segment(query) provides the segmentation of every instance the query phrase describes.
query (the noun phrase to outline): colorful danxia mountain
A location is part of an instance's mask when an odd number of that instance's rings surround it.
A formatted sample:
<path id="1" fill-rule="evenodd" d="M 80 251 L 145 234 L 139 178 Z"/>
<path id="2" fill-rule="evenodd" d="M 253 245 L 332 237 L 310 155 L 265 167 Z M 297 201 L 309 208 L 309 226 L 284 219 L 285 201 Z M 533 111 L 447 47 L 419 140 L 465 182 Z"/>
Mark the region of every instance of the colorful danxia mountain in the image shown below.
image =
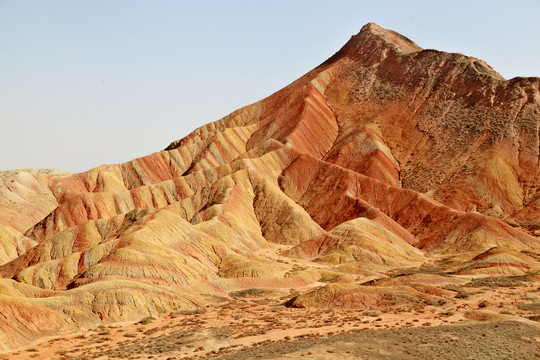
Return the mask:
<path id="1" fill-rule="evenodd" d="M 242 323 L 233 316 L 225 322 L 226 311 L 242 315 L 251 303 L 276 319 L 265 331 L 275 337 L 264 338 L 264 333 L 244 335 L 278 344 L 277 336 L 305 334 L 295 325 L 285 321 L 301 314 L 320 314 L 309 318 L 303 328 L 319 331 L 309 339 L 326 339 L 359 326 L 373 332 L 422 326 L 419 330 L 461 324 L 511 323 L 538 331 L 540 312 L 540 77 L 519 77 L 507 80 L 482 60 L 460 54 L 424 49 L 400 34 L 369 23 L 324 63 L 276 93 L 204 126 L 158 152 L 122 164 L 101 166 L 76 175 L 49 169 L 0 171 L 0 350 L 13 357 L 70 358 L 65 354 L 27 347 L 64 336 L 88 340 L 93 329 L 130 329 L 145 326 L 144 318 L 170 327 L 212 314 L 198 324 L 198 331 L 232 331 L 215 344 L 139 355 L 169 358 L 218 357 L 241 350 L 232 342 L 237 320 L 242 327 L 255 326 L 256 320 Z M 78 358 L 96 358 L 99 350 L 91 344 Z M 154 335 L 140 333 L 120 341 L 142 341 Z M 315 323 L 330 311 L 336 314 L 334 322 Z M 340 314 L 356 317 L 349 322 L 338 320 Z M 529 338 L 538 344 L 540 334 Z M 372 330 L 379 320 L 382 330 Z"/>

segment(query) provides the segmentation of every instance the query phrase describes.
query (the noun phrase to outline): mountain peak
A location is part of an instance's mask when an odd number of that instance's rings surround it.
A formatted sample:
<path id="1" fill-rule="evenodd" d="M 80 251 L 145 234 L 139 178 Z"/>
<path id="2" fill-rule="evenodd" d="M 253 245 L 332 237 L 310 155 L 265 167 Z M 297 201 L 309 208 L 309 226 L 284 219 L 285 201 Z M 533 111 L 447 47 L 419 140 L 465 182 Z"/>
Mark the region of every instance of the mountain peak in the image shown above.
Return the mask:
<path id="1" fill-rule="evenodd" d="M 400 52 L 405 53 L 409 53 L 424 50 L 410 39 L 392 30 L 386 29 L 372 22 L 370 22 L 362 27 L 362 28 L 358 34 L 352 37 L 352 41 L 361 43 L 369 40 L 373 40 L 395 47 Z"/>
<path id="2" fill-rule="evenodd" d="M 375 58 L 382 58 L 385 53 L 390 49 L 396 53 L 404 55 L 424 50 L 410 39 L 392 30 L 385 29 L 374 23 L 370 22 L 362 27 L 359 33 L 352 36 L 350 40 L 333 56 L 329 59 L 326 63 L 336 60 L 344 56 L 358 60 L 368 60 L 368 63 Z"/>

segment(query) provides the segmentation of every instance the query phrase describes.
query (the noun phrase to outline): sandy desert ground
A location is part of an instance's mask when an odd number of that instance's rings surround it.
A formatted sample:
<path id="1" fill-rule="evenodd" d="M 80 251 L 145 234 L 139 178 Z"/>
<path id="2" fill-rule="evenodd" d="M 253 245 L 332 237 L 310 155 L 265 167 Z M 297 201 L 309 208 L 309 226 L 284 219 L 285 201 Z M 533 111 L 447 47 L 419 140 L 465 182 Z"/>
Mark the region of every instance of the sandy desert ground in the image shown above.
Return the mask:
<path id="1" fill-rule="evenodd" d="M 453 286 L 455 296 L 444 301 L 423 303 L 409 309 L 390 307 L 367 311 L 335 308 L 293 308 L 283 305 L 290 296 L 282 290 L 254 289 L 235 293 L 236 297 L 219 299 L 221 303 L 203 310 L 175 312 L 155 318 L 146 317 L 137 322 L 106 324 L 70 335 L 46 338 L 29 346 L 2 355 L 2 359 L 273 359 L 309 358 L 314 359 L 492 359 L 540 359 L 540 283 L 532 275 L 521 276 L 463 279 L 463 285 Z"/>

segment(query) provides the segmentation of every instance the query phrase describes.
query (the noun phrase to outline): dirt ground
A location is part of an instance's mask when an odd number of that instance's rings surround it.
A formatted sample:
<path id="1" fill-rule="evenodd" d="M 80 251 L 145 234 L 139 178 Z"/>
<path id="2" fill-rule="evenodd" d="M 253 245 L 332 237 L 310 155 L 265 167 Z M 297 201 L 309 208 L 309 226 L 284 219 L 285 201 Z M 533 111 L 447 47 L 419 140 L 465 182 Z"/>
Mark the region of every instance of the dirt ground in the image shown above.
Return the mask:
<path id="1" fill-rule="evenodd" d="M 468 325 L 452 325 L 409 329 L 362 331 L 315 339 L 304 339 L 285 343 L 271 344 L 239 351 L 233 354 L 222 356 L 215 358 L 222 360 L 272 359 L 295 359 L 299 358 L 314 359 L 456 359 L 484 359 L 488 360 L 501 359 L 540 359 L 540 330 L 536 327 L 513 321 L 504 322 Z"/>
<path id="2" fill-rule="evenodd" d="M 0 354 L 0 360 L 35 359 L 77 360 L 96 359 L 164 359 L 169 360 L 192 359 L 363 359 L 540 359 L 540 282 L 537 274 L 518 276 L 464 276 L 441 273 L 429 268 L 402 270 L 388 276 L 387 280 L 404 279 L 411 275 L 410 281 L 419 281 L 444 294 L 422 300 L 389 302 L 367 309 L 330 308 L 294 308 L 285 306 L 296 291 L 302 293 L 310 290 L 312 283 L 302 289 L 278 288 L 254 288 L 234 291 L 220 301 L 199 310 L 181 310 L 153 318 L 143 318 L 138 321 L 121 323 L 104 323 L 98 327 L 82 329 L 77 333 L 40 339 L 23 348 Z M 309 264 L 285 258 L 281 262 L 293 270 Z M 275 251 L 263 254 L 267 256 L 278 256 Z"/>
<path id="3" fill-rule="evenodd" d="M 41 339 L 30 346 L 0 355 L 0 359 L 169 359 L 294 359 L 298 358 L 327 359 L 540 359 L 540 286 L 537 282 L 507 281 L 503 278 L 474 280 L 457 288 L 456 296 L 441 303 L 428 303 L 412 309 L 388 308 L 368 311 L 349 309 L 317 308 L 289 308 L 284 305 L 284 297 L 264 297 L 265 292 L 249 291 L 238 294 L 256 297 L 236 297 L 199 311 L 180 311 L 129 323 L 104 324 L 92 329 L 85 329 L 76 334 Z"/>

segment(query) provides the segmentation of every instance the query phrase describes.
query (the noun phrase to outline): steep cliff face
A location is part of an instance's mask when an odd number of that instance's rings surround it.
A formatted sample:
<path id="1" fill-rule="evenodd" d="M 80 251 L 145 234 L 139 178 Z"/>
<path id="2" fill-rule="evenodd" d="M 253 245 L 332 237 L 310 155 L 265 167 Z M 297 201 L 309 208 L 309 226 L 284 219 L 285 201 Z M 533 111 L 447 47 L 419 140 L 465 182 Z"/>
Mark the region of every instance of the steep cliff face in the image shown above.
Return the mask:
<path id="1" fill-rule="evenodd" d="M 202 127 L 159 152 L 120 165 L 105 165 L 80 174 L 3 173 L 0 188 L 0 273 L 3 277 L 0 298 L 12 312 L 26 313 L 33 305 L 55 314 L 52 332 L 66 324 L 126 320 L 181 308 L 195 308 L 237 289 L 257 287 L 312 289 L 327 270 L 364 277 L 382 277 L 391 269 L 439 264 L 451 272 L 500 272 L 520 274 L 538 269 L 537 255 L 540 249 L 540 168 L 539 164 L 540 78 L 504 79 L 480 59 L 424 49 L 402 35 L 369 23 L 331 58 L 290 85 L 267 98 Z M 44 319 L 25 315 L 28 324 L 0 320 L 5 333 L 0 347 L 9 348 L 46 333 L 39 325 Z M 305 269 L 291 268 L 292 261 L 304 261 Z"/>

